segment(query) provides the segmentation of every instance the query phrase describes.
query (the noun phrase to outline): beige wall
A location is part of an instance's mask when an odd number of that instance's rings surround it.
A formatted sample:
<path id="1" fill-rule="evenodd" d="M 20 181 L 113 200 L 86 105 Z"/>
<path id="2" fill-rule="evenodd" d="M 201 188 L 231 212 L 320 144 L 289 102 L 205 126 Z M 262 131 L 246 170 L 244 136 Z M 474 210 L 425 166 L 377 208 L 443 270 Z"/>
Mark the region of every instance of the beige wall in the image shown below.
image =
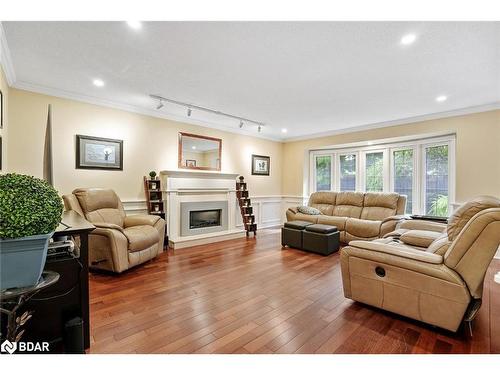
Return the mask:
<path id="1" fill-rule="evenodd" d="M 0 170 L 1 172 L 5 172 L 7 169 L 7 161 L 8 163 L 7 154 L 7 138 L 8 124 L 7 126 L 8 118 L 8 112 L 9 92 L 10 90 L 7 84 L 3 70 L 0 65 L 0 89 L 3 95 L 3 128 L 0 128 L 0 136 L 2 139 L 2 156 L 1 154 L 2 162 L 2 167 Z"/>
<path id="2" fill-rule="evenodd" d="M 487 194 L 500 197 L 500 110 L 446 118 L 356 132 L 301 141 L 284 143 L 283 154 L 284 165 L 282 181 L 283 185 L 282 190 L 283 195 L 303 195 L 303 189 L 304 157 L 308 149 L 355 142 L 429 133 L 444 132 L 456 132 L 456 202 L 462 202 L 479 194 Z"/>
<path id="3" fill-rule="evenodd" d="M 74 188 L 95 186 L 114 188 L 123 200 L 144 200 L 141 178 L 151 170 L 177 169 L 178 139 L 178 131 L 222 138 L 222 172 L 243 174 L 248 182 L 251 195 L 281 195 L 282 143 L 166 120 L 85 103 L 38 94 L 11 88 L 9 102 L 10 109 L 9 158 L 9 171 L 33 175 L 38 177 L 42 176 L 44 133 L 46 124 L 48 104 L 52 104 L 53 135 L 54 179 L 56 187 L 62 195 L 71 192 Z M 75 169 L 75 134 L 88 135 L 120 139 L 124 140 L 124 171 L 108 171 Z M 251 154 L 262 154 L 271 156 L 271 176 L 251 176 Z"/>

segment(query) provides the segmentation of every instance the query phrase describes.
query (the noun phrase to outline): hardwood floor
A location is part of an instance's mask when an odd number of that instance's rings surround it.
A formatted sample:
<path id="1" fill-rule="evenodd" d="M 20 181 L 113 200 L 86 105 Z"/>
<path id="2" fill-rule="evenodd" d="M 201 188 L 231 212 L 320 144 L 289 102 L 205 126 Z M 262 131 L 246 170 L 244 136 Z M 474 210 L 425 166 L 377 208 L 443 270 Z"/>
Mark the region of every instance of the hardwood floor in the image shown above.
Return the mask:
<path id="1" fill-rule="evenodd" d="M 120 275 L 92 274 L 90 279 L 91 315 L 91 353 L 500 353 L 500 285 L 493 282 L 493 274 L 500 269 L 500 261 L 494 260 L 486 277 L 483 304 L 474 325 L 474 335 L 470 339 L 463 331 L 454 334 L 343 298 L 338 254 L 326 257 L 290 249 L 281 249 L 279 230 L 261 230 L 255 238 L 234 240 L 164 253 L 155 260 Z"/>

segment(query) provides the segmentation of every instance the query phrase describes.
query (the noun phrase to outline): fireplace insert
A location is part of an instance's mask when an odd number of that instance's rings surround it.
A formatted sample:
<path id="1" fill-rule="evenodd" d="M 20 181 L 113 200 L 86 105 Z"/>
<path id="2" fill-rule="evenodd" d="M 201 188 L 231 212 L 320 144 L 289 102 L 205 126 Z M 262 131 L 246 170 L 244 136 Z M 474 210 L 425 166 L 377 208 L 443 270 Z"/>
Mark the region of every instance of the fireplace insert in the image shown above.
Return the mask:
<path id="1" fill-rule="evenodd" d="M 221 219 L 222 209 L 211 209 L 207 210 L 197 210 L 189 212 L 189 228 L 192 229 L 212 227 L 217 226 L 221 226 Z"/>

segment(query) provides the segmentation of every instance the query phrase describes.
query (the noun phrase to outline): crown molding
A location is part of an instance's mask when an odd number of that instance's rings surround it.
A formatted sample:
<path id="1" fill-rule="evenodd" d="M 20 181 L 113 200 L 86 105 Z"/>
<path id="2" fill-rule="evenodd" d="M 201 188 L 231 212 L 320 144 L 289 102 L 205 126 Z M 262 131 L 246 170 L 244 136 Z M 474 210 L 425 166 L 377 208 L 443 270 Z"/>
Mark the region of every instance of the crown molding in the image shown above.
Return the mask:
<path id="1" fill-rule="evenodd" d="M 283 142 L 283 139 L 260 133 L 258 133 L 244 129 L 234 129 L 230 127 L 207 121 L 197 120 L 191 117 L 187 118 L 166 112 L 161 112 L 157 110 L 145 108 L 137 106 L 77 93 L 59 89 L 30 83 L 21 81 L 16 81 L 10 86 L 16 89 L 28 91 L 65 99 L 73 100 L 86 103 L 125 111 L 178 122 L 188 124 L 195 125 L 210 129 L 215 129 L 235 134 L 270 140 L 277 142 Z"/>
<path id="2" fill-rule="evenodd" d="M 11 86 L 15 83 L 16 79 L 15 71 L 13 66 L 10 52 L 3 27 L 0 21 L 0 63 L 2 67 L 5 74 L 6 80 L 8 85 Z"/>
<path id="3" fill-rule="evenodd" d="M 500 109 L 500 101 L 481 105 L 456 109 L 448 111 L 440 112 L 399 119 L 375 123 L 356 126 L 348 128 L 344 128 L 325 132 L 317 133 L 310 135 L 285 138 L 282 142 L 286 143 L 321 138 L 327 136 L 331 136 L 351 133 L 400 125 L 410 124 L 420 122 L 457 116 L 485 112 Z"/>

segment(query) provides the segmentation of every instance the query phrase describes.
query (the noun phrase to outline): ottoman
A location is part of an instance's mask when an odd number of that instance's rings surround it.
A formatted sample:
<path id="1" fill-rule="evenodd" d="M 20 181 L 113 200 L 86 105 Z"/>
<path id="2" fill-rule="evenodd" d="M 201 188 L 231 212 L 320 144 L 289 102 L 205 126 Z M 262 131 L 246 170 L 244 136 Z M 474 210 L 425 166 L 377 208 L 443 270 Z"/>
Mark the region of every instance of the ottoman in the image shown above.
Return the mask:
<path id="1" fill-rule="evenodd" d="M 307 227 L 314 224 L 306 221 L 290 221 L 285 223 L 282 229 L 282 246 L 287 246 L 302 249 L 302 244 L 303 230 Z"/>
<path id="2" fill-rule="evenodd" d="M 337 228 L 338 227 L 328 225 L 318 224 L 314 224 L 306 227 L 303 233 L 302 249 L 305 250 L 323 255 L 329 255 L 339 250 L 340 237 L 340 233 Z"/>

